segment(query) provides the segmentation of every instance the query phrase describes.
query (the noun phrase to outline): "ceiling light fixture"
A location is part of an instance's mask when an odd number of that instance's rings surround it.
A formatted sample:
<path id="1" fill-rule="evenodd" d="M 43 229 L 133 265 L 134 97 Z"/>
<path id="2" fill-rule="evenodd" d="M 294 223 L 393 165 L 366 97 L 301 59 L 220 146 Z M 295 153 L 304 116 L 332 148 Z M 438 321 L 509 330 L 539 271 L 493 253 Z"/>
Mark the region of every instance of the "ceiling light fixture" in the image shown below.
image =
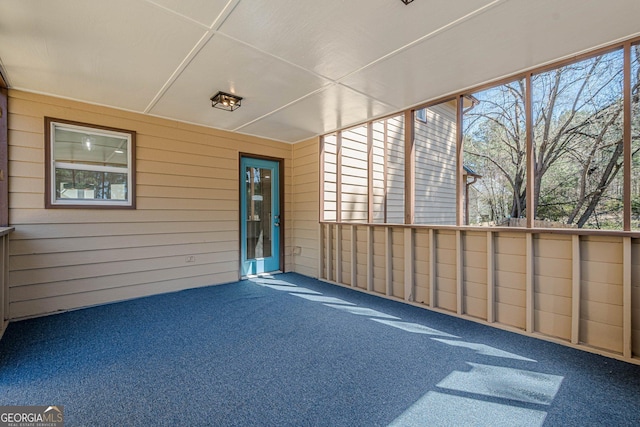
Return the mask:
<path id="1" fill-rule="evenodd" d="M 407 5 L 413 1 L 414 0 L 400 0 L 406 5 Z"/>
<path id="2" fill-rule="evenodd" d="M 233 111 L 241 106 L 241 101 L 243 98 L 239 96 L 220 91 L 211 98 L 212 107 L 228 111 Z"/>

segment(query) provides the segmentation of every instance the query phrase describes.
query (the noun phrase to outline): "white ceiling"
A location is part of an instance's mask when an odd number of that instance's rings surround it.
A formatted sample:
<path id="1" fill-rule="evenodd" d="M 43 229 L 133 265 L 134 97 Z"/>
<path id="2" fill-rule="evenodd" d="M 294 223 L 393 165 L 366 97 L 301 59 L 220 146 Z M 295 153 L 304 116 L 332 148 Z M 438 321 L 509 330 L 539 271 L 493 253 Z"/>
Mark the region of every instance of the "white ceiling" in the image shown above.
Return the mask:
<path id="1" fill-rule="evenodd" d="M 599 46 L 640 34 L 640 0 L 415 0 L 407 6 L 397 0 L 4 0 L 0 1 L 0 64 L 11 88 L 48 94 L 292 143 L 413 106 L 438 97 Z M 209 98 L 219 90 L 244 96 L 242 107 L 232 113 L 211 108 Z"/>

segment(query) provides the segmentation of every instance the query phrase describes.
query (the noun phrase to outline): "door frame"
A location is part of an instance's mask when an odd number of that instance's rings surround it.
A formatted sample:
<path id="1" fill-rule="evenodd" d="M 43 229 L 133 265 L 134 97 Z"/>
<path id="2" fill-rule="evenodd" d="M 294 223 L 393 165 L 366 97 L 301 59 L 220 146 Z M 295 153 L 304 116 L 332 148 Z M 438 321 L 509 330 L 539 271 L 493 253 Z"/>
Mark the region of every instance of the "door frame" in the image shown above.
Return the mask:
<path id="1" fill-rule="evenodd" d="M 277 162 L 278 164 L 279 181 L 278 186 L 280 218 L 279 236 L 280 240 L 279 251 L 279 271 L 284 272 L 285 260 L 285 237 L 286 217 L 284 208 L 285 204 L 284 200 L 285 196 L 285 191 L 284 158 L 280 158 L 244 152 L 239 152 L 238 161 L 238 186 L 238 241 L 239 245 L 238 252 L 238 267 L 239 277 L 243 277 L 242 270 L 242 226 L 241 222 L 245 219 L 242 216 L 242 193 L 243 189 L 241 183 L 244 178 L 242 167 L 242 159 L 247 158 Z"/>

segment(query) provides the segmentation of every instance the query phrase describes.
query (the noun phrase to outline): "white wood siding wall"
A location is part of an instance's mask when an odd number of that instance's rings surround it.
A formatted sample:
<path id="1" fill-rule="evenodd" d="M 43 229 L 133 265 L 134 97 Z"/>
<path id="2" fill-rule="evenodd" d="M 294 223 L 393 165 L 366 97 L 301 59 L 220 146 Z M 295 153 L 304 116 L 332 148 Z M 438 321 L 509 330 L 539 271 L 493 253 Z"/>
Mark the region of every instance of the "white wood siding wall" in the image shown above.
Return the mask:
<path id="1" fill-rule="evenodd" d="M 341 149 L 341 215 L 343 221 L 354 222 L 368 222 L 368 148 L 367 139 L 368 137 L 367 126 L 360 126 L 342 132 Z"/>
<path id="2" fill-rule="evenodd" d="M 404 134 L 404 114 L 387 119 L 387 186 L 386 190 L 387 198 L 387 223 L 394 223 L 401 224 L 405 222 L 404 213 L 404 209 L 405 203 L 404 198 L 405 166 L 405 158 L 404 153 L 405 149 Z"/>
<path id="3" fill-rule="evenodd" d="M 327 221 L 337 221 L 337 207 L 337 138 L 336 134 L 332 134 L 324 136 L 323 141 L 323 162 L 324 166 L 323 185 L 323 218 Z"/>
<path id="4" fill-rule="evenodd" d="M 419 224 L 442 225 L 456 225 L 456 110 L 455 101 L 426 108 L 426 123 L 416 118 L 414 139 L 415 147 L 415 204 L 414 223 Z"/>
<path id="5" fill-rule="evenodd" d="M 322 223 L 322 247 L 355 247 L 356 254 L 344 252 L 341 256 L 356 260 L 356 271 L 333 269 L 333 276 L 321 278 L 343 285 L 352 284 L 345 277 L 354 275 L 356 288 L 379 295 L 408 302 L 419 306 L 462 317 L 640 364 L 640 237 L 631 237 L 618 233 L 598 235 L 582 230 L 540 230 L 456 227 L 416 225 L 412 226 L 364 224 L 358 225 L 355 234 L 357 241 L 354 245 L 344 236 L 351 233 L 329 233 L 325 230 L 351 229 L 352 225 Z M 335 260 L 322 259 L 322 263 L 335 265 Z M 331 252 L 320 251 L 323 258 Z M 335 241 L 341 235 L 343 243 Z"/>
<path id="6" fill-rule="evenodd" d="M 373 122 L 372 129 L 372 169 L 373 215 L 372 222 L 377 223 L 385 223 L 385 197 L 386 193 L 385 188 L 385 120 Z"/>
<path id="7" fill-rule="evenodd" d="M 239 275 L 238 176 L 239 152 L 285 158 L 285 218 L 291 218 L 291 145 L 90 105 L 15 91 L 9 91 L 10 224 L 17 229 L 11 237 L 9 285 L 9 317 L 14 319 L 152 294 L 234 281 Z M 137 132 L 137 210 L 44 209 L 44 116 L 133 130 Z M 286 253 L 291 253 L 291 222 L 287 222 L 285 230 Z M 195 262 L 186 262 L 187 257 L 195 257 Z"/>

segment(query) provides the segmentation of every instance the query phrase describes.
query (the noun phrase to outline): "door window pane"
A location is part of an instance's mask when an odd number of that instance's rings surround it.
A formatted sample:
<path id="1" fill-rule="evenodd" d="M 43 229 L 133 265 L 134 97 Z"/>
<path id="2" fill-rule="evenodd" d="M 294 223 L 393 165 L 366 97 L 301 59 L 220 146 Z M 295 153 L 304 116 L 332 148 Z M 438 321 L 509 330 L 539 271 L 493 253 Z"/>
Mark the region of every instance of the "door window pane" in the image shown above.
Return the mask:
<path id="1" fill-rule="evenodd" d="M 272 173 L 271 169 L 258 168 L 252 167 L 246 167 L 245 171 L 246 181 L 247 219 L 246 217 L 247 229 L 247 259 L 266 258 L 272 256 L 272 246 L 271 237 L 272 225 L 274 221 L 272 217 Z"/>

